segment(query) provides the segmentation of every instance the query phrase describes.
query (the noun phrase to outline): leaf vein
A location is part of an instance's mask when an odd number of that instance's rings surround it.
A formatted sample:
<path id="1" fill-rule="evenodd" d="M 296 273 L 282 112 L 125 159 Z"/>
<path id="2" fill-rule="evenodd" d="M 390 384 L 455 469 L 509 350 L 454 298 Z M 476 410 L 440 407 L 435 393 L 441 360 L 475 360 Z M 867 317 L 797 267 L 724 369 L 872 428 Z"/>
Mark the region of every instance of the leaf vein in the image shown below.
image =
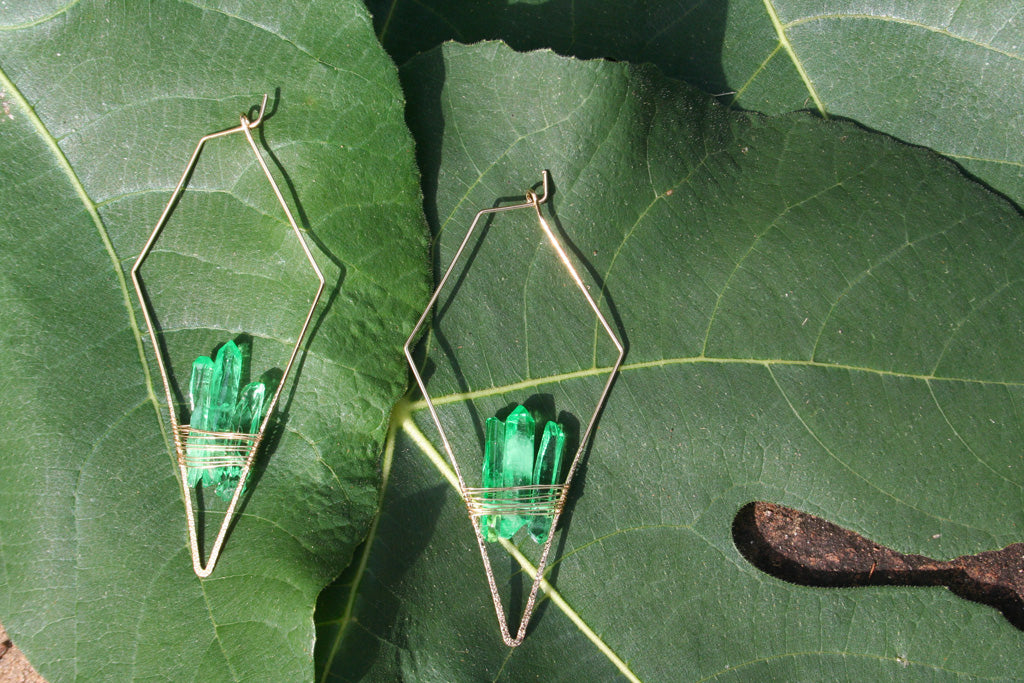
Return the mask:
<path id="1" fill-rule="evenodd" d="M 880 260 L 871 264 L 851 280 L 847 279 L 847 286 L 839 294 L 832 303 L 821 324 L 810 354 L 810 359 L 814 360 L 823 334 L 837 306 L 859 283 L 872 274 L 875 269 L 886 264 L 907 249 L 927 240 L 946 233 L 947 228 L 933 233 L 929 233 L 914 240 L 905 241 L 885 255 Z M 932 373 L 934 375 L 934 366 Z"/>
<path id="2" fill-rule="evenodd" d="M 901 667 L 912 665 L 933 670 L 956 674 L 960 676 L 971 678 L 977 678 L 976 676 L 967 672 L 955 670 L 921 661 L 911 660 L 905 657 L 889 657 L 865 653 L 841 651 L 821 651 L 784 652 L 765 657 L 752 659 L 729 667 L 700 679 L 695 683 L 704 683 L 723 676 L 735 677 L 737 671 L 742 668 L 779 660 L 806 657 L 836 656 L 842 658 L 853 657 L 888 662 Z"/>
<path id="3" fill-rule="evenodd" d="M 778 53 L 783 47 L 780 41 L 775 47 L 759 65 L 738 90 L 734 94 L 729 106 L 730 110 L 746 90 L 765 69 L 769 63 Z"/>
<path id="4" fill-rule="evenodd" d="M 971 447 L 952 423 L 947 415 L 934 391 L 930 382 L 926 383 L 928 387 L 930 395 L 937 409 L 950 430 L 957 439 L 978 462 L 990 471 L 997 477 L 1005 481 L 1015 488 L 1020 489 L 1022 488 L 1021 484 L 1012 480 L 1003 474 L 999 472 L 988 462 L 980 457 L 976 451 Z"/>
<path id="5" fill-rule="evenodd" d="M 786 33 L 786 27 L 781 22 L 772 0 L 763 0 L 767 12 L 781 45 L 785 49 L 816 106 L 817 110 L 823 118 L 828 118 L 826 109 L 809 75 L 805 69 Z"/>
<path id="6" fill-rule="evenodd" d="M 767 370 L 778 391 L 794 416 L 808 434 L 824 451 L 828 455 L 852 475 L 871 488 L 896 502 L 920 513 L 938 520 L 956 524 L 979 531 L 984 532 L 984 530 L 957 522 L 951 519 L 934 514 L 920 508 L 907 501 L 902 499 L 894 493 L 883 488 L 863 475 L 855 468 L 841 458 L 834 452 L 805 420 L 780 384 L 769 366 Z M 886 398 L 890 406 L 889 414 L 897 414 L 889 398 L 888 392 L 886 392 Z"/>
<path id="7" fill-rule="evenodd" d="M 244 17 L 229 12 L 217 7 L 209 7 L 202 5 L 196 0 L 178 0 L 184 4 L 192 5 L 203 12 L 212 12 L 243 23 L 271 35 L 289 45 L 302 54 L 314 61 L 328 68 L 340 73 L 344 73 L 358 78 L 375 87 L 380 87 L 380 84 L 375 84 L 362 74 L 331 63 L 313 54 L 306 48 L 298 44 L 288 37 L 269 27 L 258 24 Z"/>
<path id="8" fill-rule="evenodd" d="M 832 20 L 873 20 L 885 23 L 892 23 L 910 26 L 970 44 L 1017 61 L 1024 61 L 1024 55 L 998 48 L 992 45 L 954 33 L 949 30 L 909 19 L 890 15 L 863 13 L 828 13 L 803 17 L 781 26 L 782 30 L 813 22 L 822 22 Z"/>
<path id="9" fill-rule="evenodd" d="M 398 427 L 408 416 L 408 399 L 402 398 L 393 410 L 385 443 L 381 467 L 381 484 L 378 496 L 378 505 L 363 545 L 363 550 L 358 567 L 352 580 L 344 610 L 338 621 L 338 627 L 324 663 L 323 670 L 319 683 L 326 683 L 332 669 L 331 665 L 339 650 L 348 626 L 356 621 L 353 615 L 357 595 L 363 578 L 367 571 L 369 559 L 376 537 L 383 508 L 383 500 L 388 487 L 390 471 L 392 467 L 395 442 Z"/>
<path id="10" fill-rule="evenodd" d="M 619 371 L 623 373 L 645 369 L 692 364 L 742 364 L 766 366 L 799 366 L 869 373 L 878 375 L 926 381 L 959 382 L 990 386 L 1024 387 L 1024 381 L 978 379 L 965 377 L 926 375 L 838 363 L 809 360 L 738 358 L 694 356 L 670 358 L 623 364 Z M 471 391 L 432 397 L 434 405 L 442 405 L 494 396 L 498 396 L 515 391 L 582 378 L 604 375 L 611 371 L 611 366 L 569 372 Z M 423 400 L 410 402 L 410 411 L 423 410 L 427 406 Z"/>
<path id="11" fill-rule="evenodd" d="M 20 24 L 0 26 L 0 32 L 13 31 L 30 28 L 50 21 L 66 13 L 80 2 L 80 0 L 72 0 L 69 3 L 45 16 Z"/>
<path id="12" fill-rule="evenodd" d="M 701 351 L 701 357 L 706 353 L 712 327 L 720 308 L 721 302 L 733 279 L 751 254 L 757 253 L 757 247 L 759 242 L 766 237 L 768 233 L 778 226 L 779 221 L 794 209 L 823 195 L 841 186 L 843 181 L 838 180 L 832 184 L 792 204 L 788 204 L 765 228 L 761 233 L 755 235 L 747 250 L 738 260 L 719 291 L 707 324 Z"/>

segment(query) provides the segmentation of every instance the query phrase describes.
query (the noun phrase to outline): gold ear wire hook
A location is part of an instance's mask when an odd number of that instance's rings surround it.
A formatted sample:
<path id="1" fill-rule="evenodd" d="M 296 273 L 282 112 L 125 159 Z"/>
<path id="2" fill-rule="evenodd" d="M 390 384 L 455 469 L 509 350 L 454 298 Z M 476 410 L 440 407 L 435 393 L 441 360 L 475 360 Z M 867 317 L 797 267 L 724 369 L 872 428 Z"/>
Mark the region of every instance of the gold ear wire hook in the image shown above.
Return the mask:
<path id="1" fill-rule="evenodd" d="M 533 206 L 539 211 L 539 206 L 537 205 L 547 202 L 549 195 L 549 174 L 547 170 L 542 170 L 542 178 L 543 194 L 540 198 L 532 189 L 527 191 L 526 196 L 526 201 Z"/>
<path id="2" fill-rule="evenodd" d="M 246 113 L 241 113 L 241 125 L 247 127 L 250 129 L 254 129 L 262 123 L 268 99 L 268 94 L 264 94 L 262 100 L 256 119 L 252 121 L 249 120 Z"/>

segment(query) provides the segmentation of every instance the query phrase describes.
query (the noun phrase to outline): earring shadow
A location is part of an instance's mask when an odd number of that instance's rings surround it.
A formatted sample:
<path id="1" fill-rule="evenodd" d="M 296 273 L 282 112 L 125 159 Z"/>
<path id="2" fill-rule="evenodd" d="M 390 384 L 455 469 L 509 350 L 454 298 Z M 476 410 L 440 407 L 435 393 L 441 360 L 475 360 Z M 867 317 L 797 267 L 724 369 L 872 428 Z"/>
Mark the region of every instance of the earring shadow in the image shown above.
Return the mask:
<path id="1" fill-rule="evenodd" d="M 299 225 L 318 251 L 329 259 L 336 268 L 338 273 L 331 284 L 326 299 L 322 296 L 290 372 L 288 387 L 267 424 L 261 445 L 249 476 L 249 485 L 246 492 L 240 500 L 235 517 L 229 529 L 228 536 L 247 507 L 252 493 L 265 473 L 270 455 L 275 451 L 285 429 L 290 411 L 311 345 L 321 327 L 326 316 L 333 307 L 340 293 L 346 274 L 346 266 L 311 229 L 308 217 L 290 174 L 266 141 L 265 122 L 277 109 L 281 96 L 280 88 L 276 88 L 272 108 L 264 114 L 264 125 L 259 126 L 257 139 L 263 152 L 282 179 Z M 283 369 L 273 368 L 262 375 L 269 392 L 272 381 L 275 390 L 283 379 Z"/>
<path id="2" fill-rule="evenodd" d="M 479 227 L 476 239 L 473 243 L 469 253 L 462 261 L 464 265 L 458 272 L 444 301 L 438 305 L 430 327 L 429 336 L 435 340 L 442 353 L 449 361 L 453 375 L 461 392 L 468 393 L 470 389 L 468 381 L 453 347 L 439 325 L 460 291 L 471 268 L 491 228 L 495 214 L 490 214 L 485 219 L 483 224 Z M 484 423 L 472 400 L 465 402 L 478 443 L 483 443 L 485 439 Z M 502 200 L 497 200 L 493 206 L 498 206 Z"/>
<path id="3" fill-rule="evenodd" d="M 283 181 L 300 226 L 308 239 L 315 245 L 317 250 L 330 261 L 337 270 L 338 275 L 325 288 L 328 294 L 321 299 L 290 373 L 290 386 L 278 410 L 279 415 L 286 416 L 294 399 L 298 381 L 302 374 L 309 350 L 327 315 L 335 305 L 347 273 L 347 266 L 330 249 L 323 240 L 312 230 L 308 217 L 291 176 L 266 140 L 266 125 L 260 125 L 258 138 L 263 152 L 270 160 Z M 273 109 L 265 115 L 265 119 L 275 112 L 281 99 L 280 88 L 276 88 Z"/>
<path id="4" fill-rule="evenodd" d="M 558 191 L 549 171 L 549 190 L 551 194 L 547 203 L 549 215 L 559 240 L 567 251 L 571 253 L 575 261 L 580 264 L 598 288 L 599 295 L 593 298 L 599 306 L 601 301 L 605 302 L 611 320 L 610 324 L 617 334 L 624 348 L 623 358 L 628 355 L 630 344 L 628 336 L 617 306 L 611 293 L 608 289 L 604 277 L 572 240 L 566 232 L 557 213 L 557 203 L 551 200 Z"/>

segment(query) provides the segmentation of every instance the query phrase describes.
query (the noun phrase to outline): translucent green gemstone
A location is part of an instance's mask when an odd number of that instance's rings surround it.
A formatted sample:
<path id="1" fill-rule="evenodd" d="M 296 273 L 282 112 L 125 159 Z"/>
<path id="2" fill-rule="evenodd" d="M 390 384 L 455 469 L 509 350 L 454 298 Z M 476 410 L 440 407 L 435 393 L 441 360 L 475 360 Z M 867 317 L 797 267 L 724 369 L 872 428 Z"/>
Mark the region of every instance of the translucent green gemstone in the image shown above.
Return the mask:
<path id="1" fill-rule="evenodd" d="M 261 382 L 251 382 L 242 389 L 235 412 L 236 420 L 232 430 L 241 433 L 257 433 L 262 418 L 265 393 L 265 385 Z"/>
<path id="2" fill-rule="evenodd" d="M 228 467 L 224 468 L 219 468 L 219 480 L 215 492 L 222 500 L 229 501 L 232 499 L 240 477 L 241 471 L 241 467 Z M 245 486 L 241 492 L 245 494 Z"/>
<path id="3" fill-rule="evenodd" d="M 504 443 L 504 422 L 494 417 L 487 419 L 485 423 L 486 432 L 484 461 L 482 478 L 484 487 L 492 488 L 501 486 L 501 477 Z M 486 541 L 496 541 L 498 537 L 497 520 L 495 516 L 481 516 L 479 520 L 481 531 Z M 493 500 L 494 494 L 485 494 L 485 500 Z"/>
<path id="4" fill-rule="evenodd" d="M 507 487 L 526 486 L 531 484 L 534 461 L 535 437 L 535 421 L 526 408 L 519 405 L 505 421 L 505 440 L 501 473 L 502 477 L 502 486 Z M 511 538 L 527 521 L 527 517 L 521 515 L 505 514 L 498 518 L 498 534 L 503 538 Z M 526 500 L 530 500 L 527 494 Z"/>
<path id="5" fill-rule="evenodd" d="M 265 395 L 265 385 L 261 382 L 252 382 L 243 387 L 234 410 L 235 425 L 230 429 L 235 432 L 253 434 L 258 432 L 262 419 Z M 241 466 L 219 468 L 219 479 L 216 491 L 217 495 L 226 500 L 230 500 L 233 495 L 241 474 Z"/>
<path id="6" fill-rule="evenodd" d="M 545 425 L 534 468 L 533 481 L 534 485 L 554 485 L 559 483 L 561 468 L 562 455 L 565 443 L 565 436 L 564 431 L 560 425 L 552 420 Z M 544 543 L 550 532 L 553 517 L 547 516 L 532 516 L 529 521 L 529 533 L 536 543 Z M 544 500 L 549 499 L 546 495 Z"/>
<path id="7" fill-rule="evenodd" d="M 190 385 L 190 403 L 192 410 L 190 426 L 196 429 L 221 432 L 254 433 L 258 431 L 263 415 L 266 391 L 263 382 L 253 382 L 246 385 L 239 394 L 243 357 L 241 351 L 234 341 L 229 341 L 219 349 L 214 360 L 201 355 L 193 364 Z M 206 468 L 193 466 L 187 469 L 188 486 L 216 486 L 216 494 L 226 500 L 230 500 L 240 478 L 241 466 Z M 202 462 L 206 458 L 223 456 L 224 451 L 215 449 L 214 445 L 225 446 L 223 440 L 192 437 L 188 445 L 189 460 Z"/>
<path id="8" fill-rule="evenodd" d="M 545 426 L 539 452 L 535 451 L 536 421 L 524 406 L 518 406 L 504 422 L 496 418 L 486 420 L 485 450 L 482 475 L 483 488 L 497 488 L 527 486 L 534 484 L 557 484 L 561 466 L 561 459 L 565 441 L 564 430 L 556 423 L 550 420 Z M 546 540 L 552 521 L 552 517 L 512 514 L 483 515 L 478 519 L 485 541 L 494 541 L 500 538 L 512 538 L 519 529 L 527 525 L 533 538 L 539 542 Z M 497 491 L 485 494 L 485 500 L 508 499 L 517 495 L 525 505 L 538 500 L 529 492 L 512 493 Z"/>
<path id="9" fill-rule="evenodd" d="M 235 413 L 235 405 L 238 397 L 242 366 L 242 353 L 234 341 L 229 341 L 218 350 L 214 364 L 215 368 L 214 383 L 219 379 L 219 385 L 211 382 L 212 396 L 210 409 L 211 419 L 216 425 L 215 431 L 234 431 L 236 424 Z"/>
<path id="10" fill-rule="evenodd" d="M 211 384 L 214 373 L 214 360 L 202 355 L 193 362 L 190 386 L 190 401 L 191 415 L 190 424 L 194 429 L 210 430 L 210 410 Z M 202 459 L 211 452 L 201 446 L 209 441 L 204 439 L 194 438 L 189 441 L 188 448 L 190 458 Z M 189 486 L 195 486 L 202 481 L 204 470 L 196 468 L 188 468 L 187 482 Z"/>

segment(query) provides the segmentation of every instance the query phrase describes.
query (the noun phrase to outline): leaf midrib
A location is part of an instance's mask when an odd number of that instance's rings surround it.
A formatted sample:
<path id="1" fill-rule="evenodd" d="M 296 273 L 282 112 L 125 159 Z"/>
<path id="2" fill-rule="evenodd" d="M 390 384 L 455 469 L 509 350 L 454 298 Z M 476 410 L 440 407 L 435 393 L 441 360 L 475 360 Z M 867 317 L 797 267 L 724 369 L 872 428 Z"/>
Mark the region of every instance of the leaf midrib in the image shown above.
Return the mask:
<path id="1" fill-rule="evenodd" d="M 814 22 L 821 22 L 833 20 L 869 20 L 910 26 L 934 33 L 984 49 L 1017 61 L 1024 61 L 1024 55 L 1001 49 L 987 43 L 969 38 L 946 29 L 910 19 L 891 15 L 860 13 L 827 13 L 802 17 L 782 25 L 783 30 Z"/>
<path id="2" fill-rule="evenodd" d="M 933 671 L 956 674 L 958 676 L 974 678 L 973 673 L 952 669 L 921 661 L 898 656 L 894 657 L 888 657 L 868 653 L 833 650 L 809 650 L 784 652 L 769 656 L 751 659 L 737 664 L 731 664 L 726 668 L 696 680 L 694 683 L 705 683 L 725 675 L 735 677 L 738 670 L 742 668 L 784 659 L 792 659 L 800 657 L 816 657 L 831 655 L 844 660 L 851 657 L 897 664 L 903 667 L 914 665 Z"/>
<path id="3" fill-rule="evenodd" d="M 21 92 L 0 65 L 0 83 L 20 105 L 41 139 L 50 151 L 59 167 L 68 180 L 94 225 L 111 262 L 113 271 L 120 290 L 143 373 L 147 396 L 153 405 L 165 442 L 170 446 L 159 411 L 157 398 L 144 350 L 141 331 L 138 325 L 120 258 L 118 256 L 95 204 L 89 196 L 80 179 L 54 137 Z"/>
<path id="4" fill-rule="evenodd" d="M 778 39 L 778 45 L 747 80 L 734 97 L 734 102 L 760 72 L 764 66 L 777 52 L 779 47 L 785 50 L 805 87 L 813 101 L 817 110 L 822 117 L 828 118 L 827 110 L 801 60 L 796 54 L 796 50 L 787 33 L 790 29 L 816 22 L 851 20 L 859 20 L 898 24 L 919 29 L 972 45 L 1016 61 L 1024 61 L 1024 55 L 1002 49 L 990 44 L 961 35 L 947 29 L 906 18 L 885 14 L 855 13 L 823 13 L 804 17 L 783 23 L 774 5 L 774 0 L 763 0 L 766 12 Z"/>
<path id="5" fill-rule="evenodd" d="M 86 212 L 89 216 L 111 261 L 112 268 L 120 290 L 142 370 L 148 400 L 152 406 L 164 441 L 169 453 L 169 439 L 160 414 L 159 405 L 143 347 L 141 332 L 137 323 L 125 276 L 109 235 L 99 215 L 95 204 L 88 195 L 80 179 L 58 144 L 56 139 L 44 124 L 26 98 L 0 64 L 0 85 L 21 108 L 43 142 L 49 150 L 58 166 L 79 198 Z M 76 652 L 74 656 L 74 678 L 78 677 L 78 657 Z M 80 478 L 75 485 L 76 498 L 81 484 Z"/>
<path id="6" fill-rule="evenodd" d="M 699 364 L 733 364 L 762 366 L 769 369 L 773 366 L 795 366 L 868 373 L 880 376 L 931 382 L 957 382 L 991 386 L 1024 387 L 1024 380 L 994 380 L 963 377 L 946 376 L 881 369 L 842 363 L 795 359 L 765 358 L 715 357 L 699 355 L 686 357 L 677 357 L 623 364 L 619 372 L 624 372 L 676 365 Z M 494 396 L 498 396 L 515 391 L 576 379 L 606 375 L 613 369 L 610 365 L 557 374 L 473 391 L 448 394 L 430 398 L 435 406 Z M 410 401 L 410 411 L 417 411 L 427 408 L 425 400 Z"/>
<path id="7" fill-rule="evenodd" d="M 817 110 L 823 118 L 828 118 L 826 109 L 801 61 L 796 54 L 795 49 L 786 33 L 786 27 L 782 23 L 775 8 L 772 0 L 763 0 L 766 11 L 780 43 L 789 56 L 801 79 L 815 104 Z"/>
<path id="8" fill-rule="evenodd" d="M 0 32 L 5 32 L 21 30 L 33 27 L 50 21 L 66 13 L 80 2 L 80 0 L 71 0 L 67 4 L 47 15 L 19 24 L 15 24 L 0 26 Z"/>
<path id="9" fill-rule="evenodd" d="M 243 23 L 255 29 L 266 33 L 280 40 L 312 60 L 334 71 L 356 77 L 374 87 L 382 87 L 381 83 L 373 83 L 365 76 L 352 70 L 343 68 L 335 64 L 328 62 L 312 53 L 309 49 L 297 43 L 292 39 L 280 32 L 270 27 L 259 24 L 247 18 L 216 7 L 202 5 L 196 0 L 179 0 L 180 4 L 189 5 L 202 12 L 210 12 L 221 15 L 229 19 Z"/>

